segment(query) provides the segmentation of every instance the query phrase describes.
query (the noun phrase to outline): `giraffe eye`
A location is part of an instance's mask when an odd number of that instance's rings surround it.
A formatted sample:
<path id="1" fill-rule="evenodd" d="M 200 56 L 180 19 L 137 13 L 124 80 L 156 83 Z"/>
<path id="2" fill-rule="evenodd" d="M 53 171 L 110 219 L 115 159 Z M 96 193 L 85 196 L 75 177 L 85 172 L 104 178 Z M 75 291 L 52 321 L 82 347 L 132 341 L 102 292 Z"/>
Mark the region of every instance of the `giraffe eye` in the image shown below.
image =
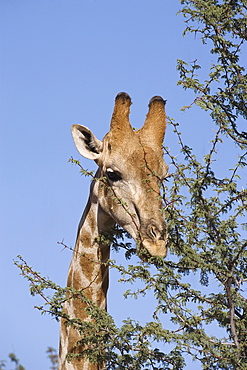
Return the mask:
<path id="1" fill-rule="evenodd" d="M 115 171 L 114 171 L 111 169 L 107 169 L 106 171 L 106 175 L 107 179 L 111 181 L 111 182 L 115 182 L 121 180 L 122 178 L 119 172 Z"/>

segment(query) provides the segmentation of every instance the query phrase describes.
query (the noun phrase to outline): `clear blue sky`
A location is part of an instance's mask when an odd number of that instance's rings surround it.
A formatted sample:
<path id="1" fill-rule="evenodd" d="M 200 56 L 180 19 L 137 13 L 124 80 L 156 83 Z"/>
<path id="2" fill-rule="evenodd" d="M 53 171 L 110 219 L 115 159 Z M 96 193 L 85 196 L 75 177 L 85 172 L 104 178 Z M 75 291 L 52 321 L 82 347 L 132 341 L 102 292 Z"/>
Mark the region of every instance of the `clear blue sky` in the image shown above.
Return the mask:
<path id="1" fill-rule="evenodd" d="M 73 248 L 78 223 L 88 197 L 89 179 L 81 177 L 77 168 L 67 162 L 70 157 L 79 158 L 70 134 L 70 126 L 74 123 L 81 123 L 91 128 L 100 140 L 108 130 L 115 96 L 119 91 L 127 91 L 133 100 L 131 119 L 133 126 L 138 127 L 143 124 L 149 99 L 154 95 L 160 95 L 167 99 L 167 113 L 182 123 L 186 138 L 191 146 L 196 145 L 199 155 L 204 154 L 213 129 L 209 120 L 204 127 L 201 123 L 202 115 L 198 109 L 191 113 L 181 113 L 179 108 L 192 102 L 193 94 L 184 92 L 176 83 L 179 77 L 176 68 L 176 59 L 180 58 L 189 62 L 196 59 L 204 65 L 210 65 L 211 57 L 207 48 L 203 48 L 193 37 L 181 37 L 184 26 L 182 16 L 175 15 L 180 5 L 179 1 L 148 0 L 54 0 L 0 0 L 0 38 L 1 58 L 0 62 L 1 134 L 1 192 L 0 327 L 0 359 L 6 359 L 9 352 L 14 352 L 28 370 L 42 370 L 50 368 L 45 353 L 47 346 L 58 347 L 59 325 L 48 316 L 43 317 L 32 307 L 42 301 L 30 296 L 27 283 L 13 264 L 13 260 L 19 253 L 38 271 L 62 285 L 66 283 L 67 270 L 71 257 L 71 252 L 61 248 L 56 242 L 63 241 Z M 110 312 L 119 324 L 126 317 L 133 316 L 142 321 L 152 313 L 152 302 L 122 301 L 121 292 L 125 290 L 113 272 L 111 276 L 111 286 L 108 299 Z M 172 148 L 174 139 L 168 129 L 165 144 Z M 83 166 L 92 170 L 95 166 L 89 161 L 81 159 Z M 111 256 L 120 262 L 126 263 L 120 252 Z"/>

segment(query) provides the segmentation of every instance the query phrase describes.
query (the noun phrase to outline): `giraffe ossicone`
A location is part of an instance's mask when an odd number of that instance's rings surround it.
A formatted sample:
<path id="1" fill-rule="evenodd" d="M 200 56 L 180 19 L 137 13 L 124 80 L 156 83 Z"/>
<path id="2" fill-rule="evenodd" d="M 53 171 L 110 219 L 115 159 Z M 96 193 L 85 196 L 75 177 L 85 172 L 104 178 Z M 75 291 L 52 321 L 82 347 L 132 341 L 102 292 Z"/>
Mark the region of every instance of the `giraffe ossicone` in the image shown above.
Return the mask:
<path id="1" fill-rule="evenodd" d="M 109 258 L 110 246 L 100 242 L 99 236 L 104 232 L 109 231 L 116 223 L 127 231 L 137 243 L 137 254 L 141 245 L 152 256 L 166 257 L 167 251 L 167 236 L 164 218 L 162 211 L 162 202 L 160 194 L 160 182 L 167 176 L 168 168 L 164 161 L 162 146 L 166 129 L 165 101 L 160 96 L 155 96 L 150 100 L 148 113 L 143 126 L 138 130 L 133 130 L 130 124 L 129 118 L 131 102 L 129 95 L 125 93 L 119 93 L 115 99 L 115 104 L 110 125 L 110 130 L 100 142 L 88 127 L 76 124 L 72 126 L 72 135 L 77 149 L 83 157 L 94 160 L 97 164 L 98 168 L 95 178 L 100 179 L 91 183 L 89 199 L 79 224 L 75 249 L 69 269 L 67 286 L 84 293 L 86 297 L 99 307 L 106 309 L 106 298 L 109 280 L 107 262 Z M 59 363 L 59 370 L 99 370 L 104 368 L 104 364 L 92 364 L 87 359 L 79 357 L 67 362 L 66 353 L 78 354 L 83 350 L 82 346 L 75 344 L 80 340 L 80 336 L 76 329 L 66 324 L 66 319 L 61 319 Z M 74 297 L 67 300 L 64 306 L 64 312 L 71 318 L 78 318 L 83 321 L 90 320 L 85 311 L 87 304 L 80 299 Z"/>

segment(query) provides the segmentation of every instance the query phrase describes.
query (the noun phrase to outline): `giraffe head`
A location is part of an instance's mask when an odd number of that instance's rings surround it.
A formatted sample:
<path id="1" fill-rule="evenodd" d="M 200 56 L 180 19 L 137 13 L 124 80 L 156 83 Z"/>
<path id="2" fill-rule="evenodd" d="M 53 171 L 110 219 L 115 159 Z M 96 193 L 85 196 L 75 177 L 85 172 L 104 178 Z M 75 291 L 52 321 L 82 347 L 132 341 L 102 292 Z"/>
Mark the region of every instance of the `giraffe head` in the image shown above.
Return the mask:
<path id="1" fill-rule="evenodd" d="M 150 100 L 148 113 L 143 127 L 136 131 L 132 129 L 129 119 L 131 100 L 128 94 L 122 92 L 116 96 L 114 109 L 111 121 L 110 130 L 100 142 L 87 127 L 76 124 L 72 126 L 72 135 L 77 149 L 81 155 L 89 159 L 93 159 L 99 166 L 99 177 L 105 177 L 105 182 L 96 181 L 92 196 L 96 197 L 101 211 L 126 230 L 138 243 L 141 247 L 146 249 L 151 255 L 165 257 L 167 253 L 167 235 L 165 231 L 165 224 L 162 212 L 162 203 L 160 193 L 160 183 L 167 176 L 168 166 L 164 163 L 162 145 L 166 128 L 165 102 L 161 97 L 155 96 Z"/>

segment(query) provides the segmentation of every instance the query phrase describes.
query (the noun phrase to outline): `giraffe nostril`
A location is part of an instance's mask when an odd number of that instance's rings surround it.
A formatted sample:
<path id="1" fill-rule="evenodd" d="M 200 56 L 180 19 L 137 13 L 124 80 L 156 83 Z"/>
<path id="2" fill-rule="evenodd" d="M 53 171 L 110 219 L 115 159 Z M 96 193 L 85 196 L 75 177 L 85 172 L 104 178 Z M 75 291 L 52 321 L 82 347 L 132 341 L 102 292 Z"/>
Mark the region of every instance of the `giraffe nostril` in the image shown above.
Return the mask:
<path id="1" fill-rule="evenodd" d="M 156 237 L 156 232 L 154 227 L 151 228 L 151 233 L 153 237 Z"/>
<path id="2" fill-rule="evenodd" d="M 160 238 L 161 235 L 158 229 L 155 225 L 149 225 L 148 229 L 148 233 L 149 235 L 152 239 L 156 239 Z"/>

